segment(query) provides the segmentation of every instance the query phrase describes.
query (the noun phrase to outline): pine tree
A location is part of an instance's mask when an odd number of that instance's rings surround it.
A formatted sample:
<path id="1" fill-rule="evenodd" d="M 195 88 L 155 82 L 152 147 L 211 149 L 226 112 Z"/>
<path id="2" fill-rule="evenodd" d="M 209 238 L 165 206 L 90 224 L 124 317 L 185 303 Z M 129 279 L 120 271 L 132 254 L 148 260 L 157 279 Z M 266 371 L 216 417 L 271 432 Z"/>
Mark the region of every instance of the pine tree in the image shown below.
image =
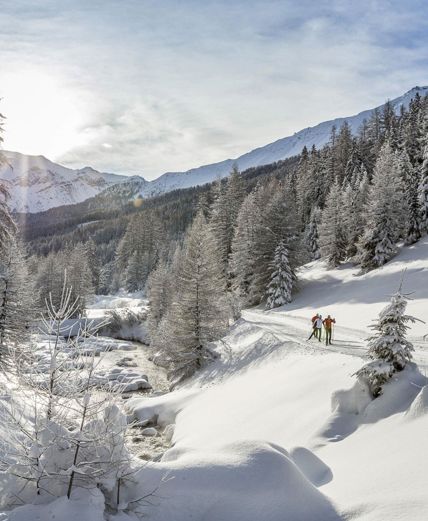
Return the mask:
<path id="1" fill-rule="evenodd" d="M 374 398 L 378 396 L 382 393 L 382 385 L 387 382 L 396 371 L 401 371 L 412 358 L 413 345 L 406 338 L 406 334 L 409 327 L 406 323 L 417 321 L 414 317 L 405 314 L 408 299 L 401 292 L 401 287 L 398 292 L 392 295 L 390 303 L 380 312 L 378 320 L 376 324 L 369 326 L 376 332 L 373 336 L 369 338 L 369 348 L 368 355 L 373 361 L 363 366 L 355 375 L 367 383 Z"/>
<path id="2" fill-rule="evenodd" d="M 336 267 L 344 260 L 346 251 L 346 239 L 342 216 L 343 214 L 343 201 L 342 192 L 337 181 L 332 185 L 326 201 L 326 205 L 322 213 L 320 228 L 320 249 L 322 257 L 326 258 L 329 267 Z"/>
<path id="3" fill-rule="evenodd" d="M 292 292 L 295 286 L 297 279 L 294 271 L 290 264 L 288 249 L 285 241 L 283 239 L 275 249 L 275 253 L 273 261 L 271 265 L 271 272 L 270 281 L 267 290 L 267 301 L 266 308 L 270 309 L 284 305 L 292 301 Z"/>
<path id="4" fill-rule="evenodd" d="M 402 229 L 402 222 L 405 215 L 405 208 L 402 196 L 403 186 L 392 149 L 389 144 L 385 143 L 381 150 L 377 160 L 366 208 L 366 229 L 358 246 L 359 251 L 358 255 L 362 270 L 366 271 L 381 266 L 390 260 L 396 252 L 396 244 Z"/>

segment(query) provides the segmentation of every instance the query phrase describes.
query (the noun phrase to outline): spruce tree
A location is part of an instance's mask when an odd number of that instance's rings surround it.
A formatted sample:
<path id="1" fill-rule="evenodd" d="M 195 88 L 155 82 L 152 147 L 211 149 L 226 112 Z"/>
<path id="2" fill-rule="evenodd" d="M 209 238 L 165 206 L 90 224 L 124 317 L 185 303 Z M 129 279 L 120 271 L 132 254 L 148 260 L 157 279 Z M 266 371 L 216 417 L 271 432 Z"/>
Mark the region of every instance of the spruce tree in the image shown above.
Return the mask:
<path id="1" fill-rule="evenodd" d="M 387 382 L 395 372 L 403 370 L 407 363 L 412 359 L 413 344 L 406 339 L 406 335 L 409 328 L 408 322 L 414 322 L 418 319 L 405 314 L 408 298 L 401 292 L 401 287 L 398 292 L 392 295 L 390 303 L 380 312 L 378 320 L 376 324 L 369 326 L 376 332 L 373 336 L 369 338 L 369 346 L 368 355 L 373 361 L 366 364 L 355 374 L 367 383 L 374 398 L 378 396 L 382 393 L 382 385 Z"/>
<path id="2" fill-rule="evenodd" d="M 270 264 L 271 272 L 270 281 L 267 290 L 267 299 L 266 308 L 270 309 L 284 305 L 291 302 L 292 298 L 292 293 L 297 280 L 296 275 L 291 265 L 290 265 L 288 248 L 285 241 L 281 240 L 275 251 L 273 262 Z"/>

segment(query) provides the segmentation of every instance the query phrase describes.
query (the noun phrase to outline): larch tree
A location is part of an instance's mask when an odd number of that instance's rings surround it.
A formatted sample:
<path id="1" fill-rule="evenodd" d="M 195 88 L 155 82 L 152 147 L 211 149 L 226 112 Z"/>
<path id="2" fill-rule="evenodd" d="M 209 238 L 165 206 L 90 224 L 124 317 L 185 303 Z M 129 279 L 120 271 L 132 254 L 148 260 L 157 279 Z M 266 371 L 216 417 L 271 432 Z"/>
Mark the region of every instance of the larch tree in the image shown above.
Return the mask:
<path id="1" fill-rule="evenodd" d="M 221 265 L 215 251 L 215 245 L 211 231 L 202 213 L 198 213 L 186 236 L 176 269 L 173 300 L 162 323 L 166 335 L 163 339 L 164 345 L 160 346 L 166 359 L 170 379 L 175 383 L 191 375 L 203 365 L 204 361 L 211 356 L 208 346 L 209 342 L 220 337 L 227 327 L 228 320 L 224 298 L 226 285 Z"/>

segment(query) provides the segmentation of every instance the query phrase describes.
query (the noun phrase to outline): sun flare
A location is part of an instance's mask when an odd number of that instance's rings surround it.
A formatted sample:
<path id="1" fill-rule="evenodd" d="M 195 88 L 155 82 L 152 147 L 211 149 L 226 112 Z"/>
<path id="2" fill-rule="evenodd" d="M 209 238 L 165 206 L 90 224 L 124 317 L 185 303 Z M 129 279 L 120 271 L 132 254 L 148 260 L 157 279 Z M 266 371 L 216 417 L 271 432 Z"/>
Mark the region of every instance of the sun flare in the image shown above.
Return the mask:
<path id="1" fill-rule="evenodd" d="M 29 154 L 43 154 L 50 158 L 55 159 L 77 145 L 83 144 L 85 136 L 80 130 L 83 123 L 83 103 L 77 90 L 75 91 L 54 75 L 33 71 L 21 71 L 7 76 L 0 86 L 0 93 L 3 98 L 0 107 L 2 113 L 6 116 L 4 148 L 11 150 L 16 150 Z"/>

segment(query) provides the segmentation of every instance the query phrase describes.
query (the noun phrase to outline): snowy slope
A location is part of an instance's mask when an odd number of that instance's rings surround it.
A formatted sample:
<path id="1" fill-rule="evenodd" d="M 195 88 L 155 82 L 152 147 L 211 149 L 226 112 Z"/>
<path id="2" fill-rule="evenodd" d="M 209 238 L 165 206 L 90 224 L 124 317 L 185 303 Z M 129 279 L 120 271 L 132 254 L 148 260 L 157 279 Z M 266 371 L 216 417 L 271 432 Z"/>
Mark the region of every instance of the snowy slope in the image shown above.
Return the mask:
<path id="1" fill-rule="evenodd" d="M 11 194 L 11 209 L 20 212 L 39 212 L 54 207 L 80 202 L 96 195 L 108 187 L 128 179 L 127 176 L 105 173 L 101 173 L 89 167 L 73 170 L 52 162 L 43 156 L 31 156 L 13 152 L 5 151 L 6 163 L 0 166 L 0 180 L 4 180 Z"/>
<path id="2" fill-rule="evenodd" d="M 421 338 L 428 330 L 428 325 L 418 324 L 412 330 L 419 369 L 412 365 L 387 384 L 384 395 L 373 401 L 352 375 L 362 365 L 366 347 L 367 326 L 397 288 L 402 271 L 406 267 L 405 291 L 415 291 L 408 311 L 424 319 L 428 306 L 428 237 L 420 243 L 405 249 L 385 267 L 358 278 L 350 267 L 338 270 L 327 270 L 323 262 L 312 263 L 301 270 L 302 290 L 292 305 L 276 311 L 247 310 L 217 349 L 221 356 L 184 387 L 170 394 L 151 398 L 134 398 L 127 403 L 132 414 L 143 423 L 174 424 L 173 445 L 159 462 L 150 462 L 140 473 L 131 495 L 142 496 L 155 489 L 158 500 L 144 508 L 148 521 L 201 519 L 208 521 L 298 521 L 354 520 L 359 521 L 424 521 L 428 510 L 425 475 L 428 464 L 428 415 L 427 342 Z M 334 314 L 338 321 L 333 346 L 328 348 L 317 341 L 307 341 L 310 318 L 316 311 Z"/>
<path id="3" fill-rule="evenodd" d="M 321 123 L 313 127 L 308 127 L 290 136 L 278 140 L 272 143 L 253 150 L 235 159 L 230 159 L 214 164 L 206 165 L 183 172 L 170 172 L 163 175 L 146 185 L 142 193 L 143 196 L 150 196 L 175 189 L 201 185 L 213 181 L 217 178 L 227 176 L 230 172 L 233 164 L 236 163 L 241 171 L 248 168 L 272 163 L 299 154 L 304 146 L 310 148 L 314 145 L 319 148 L 326 144 L 329 139 L 333 124 L 339 129 L 346 120 L 355 134 L 364 120 L 369 118 L 374 109 L 370 109 L 353 116 L 339 118 Z M 401 106 L 407 107 L 418 92 L 420 96 L 425 96 L 428 92 L 428 86 L 414 87 L 403 95 L 390 101 L 398 114 Z"/>

